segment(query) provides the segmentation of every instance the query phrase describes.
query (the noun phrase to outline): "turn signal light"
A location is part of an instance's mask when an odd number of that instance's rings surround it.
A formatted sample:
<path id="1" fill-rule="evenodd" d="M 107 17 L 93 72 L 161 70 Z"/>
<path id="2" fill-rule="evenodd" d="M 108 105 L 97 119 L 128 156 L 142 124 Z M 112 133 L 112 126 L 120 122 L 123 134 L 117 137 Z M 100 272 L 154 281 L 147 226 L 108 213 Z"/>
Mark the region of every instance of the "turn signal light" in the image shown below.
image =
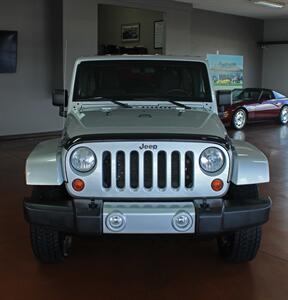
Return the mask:
<path id="1" fill-rule="evenodd" d="M 218 192 L 222 190 L 224 185 L 223 181 L 220 179 L 216 179 L 212 181 L 211 185 L 212 189 L 216 192 Z"/>
<path id="2" fill-rule="evenodd" d="M 85 184 L 83 180 L 79 179 L 75 179 L 72 183 L 72 186 L 75 191 L 80 192 L 85 188 Z"/>

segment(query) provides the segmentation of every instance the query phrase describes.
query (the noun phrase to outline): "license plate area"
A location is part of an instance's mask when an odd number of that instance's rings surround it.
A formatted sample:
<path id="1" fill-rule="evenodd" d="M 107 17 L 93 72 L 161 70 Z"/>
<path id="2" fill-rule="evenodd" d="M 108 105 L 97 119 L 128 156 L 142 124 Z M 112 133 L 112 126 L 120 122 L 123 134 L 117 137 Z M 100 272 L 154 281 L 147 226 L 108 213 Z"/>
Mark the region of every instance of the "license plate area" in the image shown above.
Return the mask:
<path id="1" fill-rule="evenodd" d="M 103 209 L 103 233 L 106 234 L 191 234 L 195 233 L 195 208 L 193 202 L 177 203 L 155 203 L 147 202 L 143 203 L 123 202 L 119 203 L 109 202 L 105 202 Z"/>

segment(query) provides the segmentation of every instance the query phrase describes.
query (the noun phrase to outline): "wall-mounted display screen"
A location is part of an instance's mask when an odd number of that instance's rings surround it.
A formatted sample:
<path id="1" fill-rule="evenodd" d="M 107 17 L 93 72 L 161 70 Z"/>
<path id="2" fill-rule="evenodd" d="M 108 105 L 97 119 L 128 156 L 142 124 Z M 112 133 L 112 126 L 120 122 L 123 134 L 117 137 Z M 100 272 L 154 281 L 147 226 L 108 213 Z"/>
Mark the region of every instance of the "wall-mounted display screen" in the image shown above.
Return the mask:
<path id="1" fill-rule="evenodd" d="M 0 31 L 0 73 L 15 73 L 17 68 L 17 32 L 15 31 Z"/>

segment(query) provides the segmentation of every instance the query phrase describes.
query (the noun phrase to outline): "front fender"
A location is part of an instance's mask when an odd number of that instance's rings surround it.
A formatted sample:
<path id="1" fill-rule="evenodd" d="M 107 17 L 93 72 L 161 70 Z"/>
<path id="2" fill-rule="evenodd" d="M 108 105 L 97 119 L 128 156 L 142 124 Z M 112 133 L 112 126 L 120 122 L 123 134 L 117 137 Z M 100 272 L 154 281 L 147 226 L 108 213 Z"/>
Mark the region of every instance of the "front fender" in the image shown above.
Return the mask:
<path id="1" fill-rule="evenodd" d="M 29 156 L 26 162 L 26 185 L 49 185 L 58 186 L 63 184 L 64 180 L 63 171 L 62 173 L 61 154 L 60 139 L 55 139 L 42 142 L 36 146 Z"/>
<path id="2" fill-rule="evenodd" d="M 232 140 L 233 148 L 233 163 L 232 176 L 231 181 L 236 185 L 246 185 L 255 184 L 266 183 L 270 181 L 269 167 L 269 163 L 267 157 L 258 149 L 254 146 L 244 141 Z"/>

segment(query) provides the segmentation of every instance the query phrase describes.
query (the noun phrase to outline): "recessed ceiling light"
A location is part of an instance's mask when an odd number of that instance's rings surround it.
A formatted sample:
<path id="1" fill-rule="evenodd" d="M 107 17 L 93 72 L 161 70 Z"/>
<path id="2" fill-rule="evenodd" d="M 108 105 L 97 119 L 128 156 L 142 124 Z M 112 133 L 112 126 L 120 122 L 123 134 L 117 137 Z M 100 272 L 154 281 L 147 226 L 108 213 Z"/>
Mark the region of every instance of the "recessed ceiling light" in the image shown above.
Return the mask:
<path id="1" fill-rule="evenodd" d="M 272 8 L 284 8 L 286 4 L 282 2 L 278 2 L 272 1 L 265 0 L 261 1 L 253 1 L 255 5 L 260 5 Z"/>

